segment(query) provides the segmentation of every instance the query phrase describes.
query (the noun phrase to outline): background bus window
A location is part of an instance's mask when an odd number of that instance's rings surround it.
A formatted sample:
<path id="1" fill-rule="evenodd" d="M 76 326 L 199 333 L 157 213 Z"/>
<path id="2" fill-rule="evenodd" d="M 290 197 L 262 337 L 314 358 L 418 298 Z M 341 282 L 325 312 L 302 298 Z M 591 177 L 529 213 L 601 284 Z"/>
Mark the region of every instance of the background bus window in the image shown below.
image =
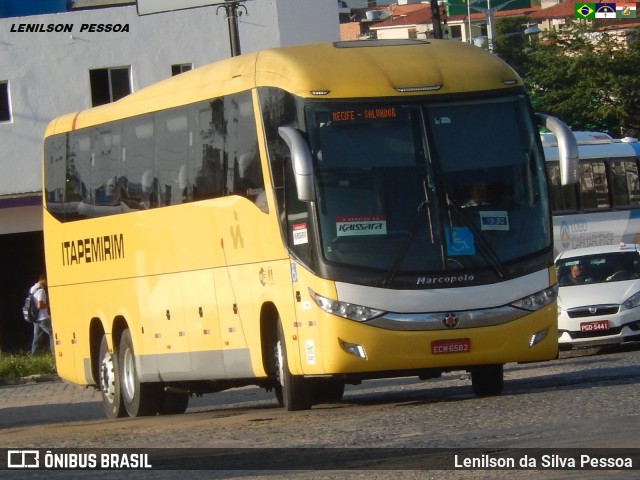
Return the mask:
<path id="1" fill-rule="evenodd" d="M 561 184 L 560 169 L 559 162 L 547 163 L 547 168 L 549 179 L 549 190 L 552 210 L 553 212 L 564 211 L 577 211 L 578 207 L 576 190 L 574 185 L 568 185 L 564 186 Z"/>
<path id="2" fill-rule="evenodd" d="M 580 190 L 582 206 L 585 210 L 603 209 L 607 209 L 611 206 L 609 198 L 609 188 L 606 173 L 605 162 L 601 160 L 585 162 L 580 163 Z"/>
<path id="3" fill-rule="evenodd" d="M 638 172 L 638 168 L 635 160 L 611 160 L 611 167 L 612 184 L 614 196 L 614 202 L 617 207 L 636 207 L 640 206 L 640 189 Z"/>

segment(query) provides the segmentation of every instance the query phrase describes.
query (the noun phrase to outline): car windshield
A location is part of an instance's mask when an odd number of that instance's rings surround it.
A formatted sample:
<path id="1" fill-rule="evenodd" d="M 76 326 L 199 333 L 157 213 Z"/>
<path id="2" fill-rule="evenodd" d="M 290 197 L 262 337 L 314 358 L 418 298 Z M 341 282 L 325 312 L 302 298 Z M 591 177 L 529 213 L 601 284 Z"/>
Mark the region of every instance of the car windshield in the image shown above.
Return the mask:
<path id="1" fill-rule="evenodd" d="M 318 212 L 323 254 L 328 261 L 385 270 L 389 278 L 404 272 L 458 270 L 466 268 L 489 268 L 504 277 L 506 263 L 549 248 L 551 242 L 545 176 L 529 109 L 524 96 L 439 104 L 415 102 L 391 103 L 343 103 L 315 104 L 307 108 L 308 134 L 315 162 L 318 198 Z"/>
<path id="2" fill-rule="evenodd" d="M 586 284 L 593 284 L 622 281 L 640 278 L 640 257 L 636 251 L 616 252 L 588 255 L 561 259 L 556 262 L 559 284 L 562 287 Z"/>

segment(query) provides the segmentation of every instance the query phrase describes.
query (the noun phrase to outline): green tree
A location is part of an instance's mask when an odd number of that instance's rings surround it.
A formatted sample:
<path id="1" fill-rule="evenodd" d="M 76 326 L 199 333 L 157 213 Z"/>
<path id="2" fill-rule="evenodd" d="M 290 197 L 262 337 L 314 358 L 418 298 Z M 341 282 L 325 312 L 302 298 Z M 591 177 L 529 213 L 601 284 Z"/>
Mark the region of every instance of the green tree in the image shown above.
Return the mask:
<path id="1" fill-rule="evenodd" d="M 588 25 L 575 21 L 560 32 L 551 31 L 526 50 L 523 70 L 525 82 L 535 109 L 561 118 L 575 130 L 595 130 L 604 131 L 614 136 L 632 135 L 637 136 L 640 132 L 640 40 L 637 29 L 630 33 L 628 46 L 622 44 L 619 36 L 605 32 L 593 32 Z"/>
<path id="2" fill-rule="evenodd" d="M 497 19 L 495 25 L 496 37 L 494 43 L 494 53 L 500 57 L 513 68 L 522 76 L 526 68 L 528 40 L 524 34 L 527 23 L 527 19 L 521 15 L 517 17 L 505 17 Z"/>

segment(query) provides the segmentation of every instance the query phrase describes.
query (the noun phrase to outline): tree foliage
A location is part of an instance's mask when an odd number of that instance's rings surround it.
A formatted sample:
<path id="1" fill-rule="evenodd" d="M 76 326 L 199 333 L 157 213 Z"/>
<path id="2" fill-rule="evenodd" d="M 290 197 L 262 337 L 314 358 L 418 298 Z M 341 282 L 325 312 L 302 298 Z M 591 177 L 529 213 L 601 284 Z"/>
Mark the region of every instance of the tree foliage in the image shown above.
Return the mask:
<path id="1" fill-rule="evenodd" d="M 496 52 L 516 69 L 523 77 L 535 110 L 556 116 L 566 122 L 575 130 L 594 130 L 606 132 L 616 137 L 625 135 L 640 136 L 640 29 L 632 30 L 627 38 L 629 43 L 623 43 L 621 37 L 613 33 L 592 31 L 587 25 L 576 21 L 567 25 L 561 32 L 549 31 L 534 42 L 526 43 L 526 38 L 515 53 L 509 47 L 509 42 L 497 43 Z"/>

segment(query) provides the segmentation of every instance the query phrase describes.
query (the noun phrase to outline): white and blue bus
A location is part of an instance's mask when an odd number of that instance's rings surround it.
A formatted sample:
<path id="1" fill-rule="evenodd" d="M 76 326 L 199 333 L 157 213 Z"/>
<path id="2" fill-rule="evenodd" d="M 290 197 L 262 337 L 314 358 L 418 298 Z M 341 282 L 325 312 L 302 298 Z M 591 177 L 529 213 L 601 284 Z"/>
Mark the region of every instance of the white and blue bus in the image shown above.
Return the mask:
<path id="1" fill-rule="evenodd" d="M 547 133 L 541 134 L 550 182 L 550 199 L 553 212 L 554 242 L 557 253 L 571 249 L 592 246 L 640 242 L 640 179 L 639 175 L 640 143 L 634 138 L 614 139 L 605 133 L 595 132 L 574 132 L 578 143 L 580 161 L 579 166 L 579 180 L 577 184 L 562 186 L 560 182 L 558 155 L 558 148 L 553 134 Z"/>

